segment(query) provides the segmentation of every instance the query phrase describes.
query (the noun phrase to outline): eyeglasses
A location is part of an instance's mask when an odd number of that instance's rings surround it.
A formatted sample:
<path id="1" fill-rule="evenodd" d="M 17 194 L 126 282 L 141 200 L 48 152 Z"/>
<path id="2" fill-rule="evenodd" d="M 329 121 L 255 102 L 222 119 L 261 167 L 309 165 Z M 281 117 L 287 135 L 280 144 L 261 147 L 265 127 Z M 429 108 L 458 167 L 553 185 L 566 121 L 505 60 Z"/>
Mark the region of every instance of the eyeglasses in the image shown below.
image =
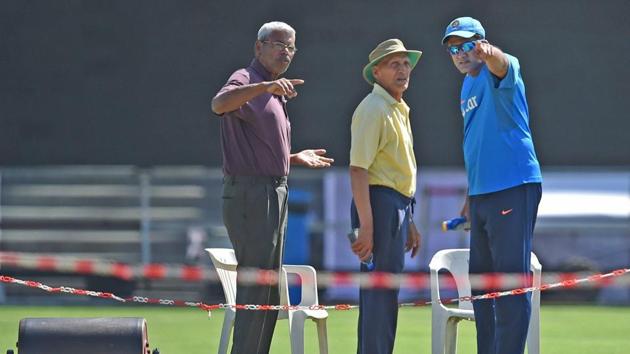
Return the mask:
<path id="1" fill-rule="evenodd" d="M 449 46 L 448 45 L 447 50 L 451 55 L 455 55 L 461 52 L 465 53 L 469 52 L 475 48 L 475 42 L 477 41 L 469 41 L 463 43 L 459 45 L 455 45 Z"/>
<path id="2" fill-rule="evenodd" d="M 276 41 L 270 41 L 264 40 L 266 41 L 260 41 L 265 44 L 266 43 L 270 44 L 274 50 L 276 50 L 280 51 L 286 49 L 289 53 L 293 54 L 297 52 L 299 50 L 294 46 L 288 45 L 282 42 Z"/>

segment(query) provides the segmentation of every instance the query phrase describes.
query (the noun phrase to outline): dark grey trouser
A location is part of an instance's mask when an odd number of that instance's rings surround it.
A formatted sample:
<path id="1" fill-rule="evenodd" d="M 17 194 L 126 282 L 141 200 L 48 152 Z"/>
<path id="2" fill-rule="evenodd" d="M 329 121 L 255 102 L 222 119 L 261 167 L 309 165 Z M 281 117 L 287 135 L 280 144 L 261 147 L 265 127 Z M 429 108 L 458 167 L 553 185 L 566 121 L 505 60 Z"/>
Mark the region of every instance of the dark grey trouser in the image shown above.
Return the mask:
<path id="1" fill-rule="evenodd" d="M 287 220 L 287 205 L 288 189 L 286 177 L 236 176 L 225 176 L 223 186 L 223 217 L 238 263 L 238 268 L 254 268 L 279 270 L 282 258 Z M 232 350 L 231 354 L 264 354 L 269 353 L 272 337 L 278 313 L 277 311 L 263 311 L 237 310 L 235 320 Z M 236 304 L 279 304 L 279 290 L 277 286 L 237 285 Z"/>

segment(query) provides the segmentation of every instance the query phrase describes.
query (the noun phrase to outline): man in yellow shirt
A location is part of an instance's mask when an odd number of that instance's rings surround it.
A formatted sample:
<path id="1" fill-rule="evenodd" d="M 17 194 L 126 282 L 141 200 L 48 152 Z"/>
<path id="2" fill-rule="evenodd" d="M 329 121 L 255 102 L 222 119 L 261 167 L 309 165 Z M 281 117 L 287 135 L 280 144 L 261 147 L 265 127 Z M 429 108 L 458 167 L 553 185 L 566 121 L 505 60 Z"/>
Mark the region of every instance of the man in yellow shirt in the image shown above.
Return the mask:
<path id="1" fill-rule="evenodd" d="M 350 170 L 353 198 L 351 209 L 352 227 L 358 229 L 358 237 L 351 247 L 353 251 L 363 262 L 372 257 L 375 271 L 382 272 L 399 273 L 403 271 L 405 251 L 411 251 L 413 258 L 419 249 L 420 235 L 412 221 L 412 207 L 416 185 L 416 162 L 413 150 L 413 139 L 409 117 L 409 108 L 401 97 L 408 87 L 411 72 L 417 63 L 422 53 L 414 50 L 407 50 L 399 39 L 389 39 L 379 44 L 369 55 L 369 62 L 363 70 L 363 77 L 374 89 L 366 96 L 356 109 L 352 118 L 351 133 Z M 398 311 L 398 289 L 361 289 L 358 334 L 358 354 L 391 354 L 393 350 Z M 361 271 L 368 271 L 366 265 L 362 264 Z"/>

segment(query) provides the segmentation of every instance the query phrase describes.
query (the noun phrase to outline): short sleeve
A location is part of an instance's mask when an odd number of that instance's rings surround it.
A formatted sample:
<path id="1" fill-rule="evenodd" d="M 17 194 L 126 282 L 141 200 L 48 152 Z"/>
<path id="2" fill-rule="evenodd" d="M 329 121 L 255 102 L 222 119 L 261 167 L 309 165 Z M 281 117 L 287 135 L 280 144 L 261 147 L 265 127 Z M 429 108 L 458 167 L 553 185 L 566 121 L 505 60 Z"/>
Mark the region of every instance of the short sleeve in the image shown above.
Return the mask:
<path id="1" fill-rule="evenodd" d="M 355 111 L 352 118 L 351 131 L 350 165 L 353 166 L 368 169 L 372 164 L 378 151 L 379 147 L 382 143 L 384 126 L 384 120 L 380 113 L 380 111 L 371 105 L 362 102 Z"/>
<path id="2" fill-rule="evenodd" d="M 249 72 L 245 69 L 239 69 L 232 74 L 224 86 L 216 93 L 215 97 L 221 93 L 228 92 L 233 89 L 250 83 L 250 77 Z M 232 112 L 236 116 L 241 118 L 245 116 L 241 113 L 246 105 L 244 105 Z M 226 113 L 218 115 L 222 116 Z"/>
<path id="3" fill-rule="evenodd" d="M 220 90 L 217 94 L 223 93 L 240 86 L 246 85 L 250 83 L 250 79 L 249 74 L 245 69 L 240 69 L 233 73 L 230 77 L 226 83 Z"/>
<path id="4" fill-rule="evenodd" d="M 510 55 L 506 54 L 508 61 L 508 69 L 505 77 L 499 81 L 498 89 L 510 89 L 514 88 L 518 77 L 520 74 L 520 65 L 518 59 Z"/>

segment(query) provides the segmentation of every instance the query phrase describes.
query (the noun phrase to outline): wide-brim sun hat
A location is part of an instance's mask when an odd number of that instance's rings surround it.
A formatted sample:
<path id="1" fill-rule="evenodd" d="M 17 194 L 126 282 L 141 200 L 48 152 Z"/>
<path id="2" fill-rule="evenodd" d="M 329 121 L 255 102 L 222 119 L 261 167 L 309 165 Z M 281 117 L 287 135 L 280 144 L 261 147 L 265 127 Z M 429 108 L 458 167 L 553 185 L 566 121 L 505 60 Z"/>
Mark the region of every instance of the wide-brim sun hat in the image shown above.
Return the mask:
<path id="1" fill-rule="evenodd" d="M 380 62 L 384 58 L 389 55 L 397 53 L 406 53 L 410 61 L 411 69 L 415 67 L 422 54 L 422 51 L 416 50 L 407 50 L 401 40 L 397 39 L 389 39 L 382 42 L 370 53 L 368 58 L 369 62 L 363 69 L 363 77 L 370 85 L 374 84 L 375 80 L 371 69 Z"/>

